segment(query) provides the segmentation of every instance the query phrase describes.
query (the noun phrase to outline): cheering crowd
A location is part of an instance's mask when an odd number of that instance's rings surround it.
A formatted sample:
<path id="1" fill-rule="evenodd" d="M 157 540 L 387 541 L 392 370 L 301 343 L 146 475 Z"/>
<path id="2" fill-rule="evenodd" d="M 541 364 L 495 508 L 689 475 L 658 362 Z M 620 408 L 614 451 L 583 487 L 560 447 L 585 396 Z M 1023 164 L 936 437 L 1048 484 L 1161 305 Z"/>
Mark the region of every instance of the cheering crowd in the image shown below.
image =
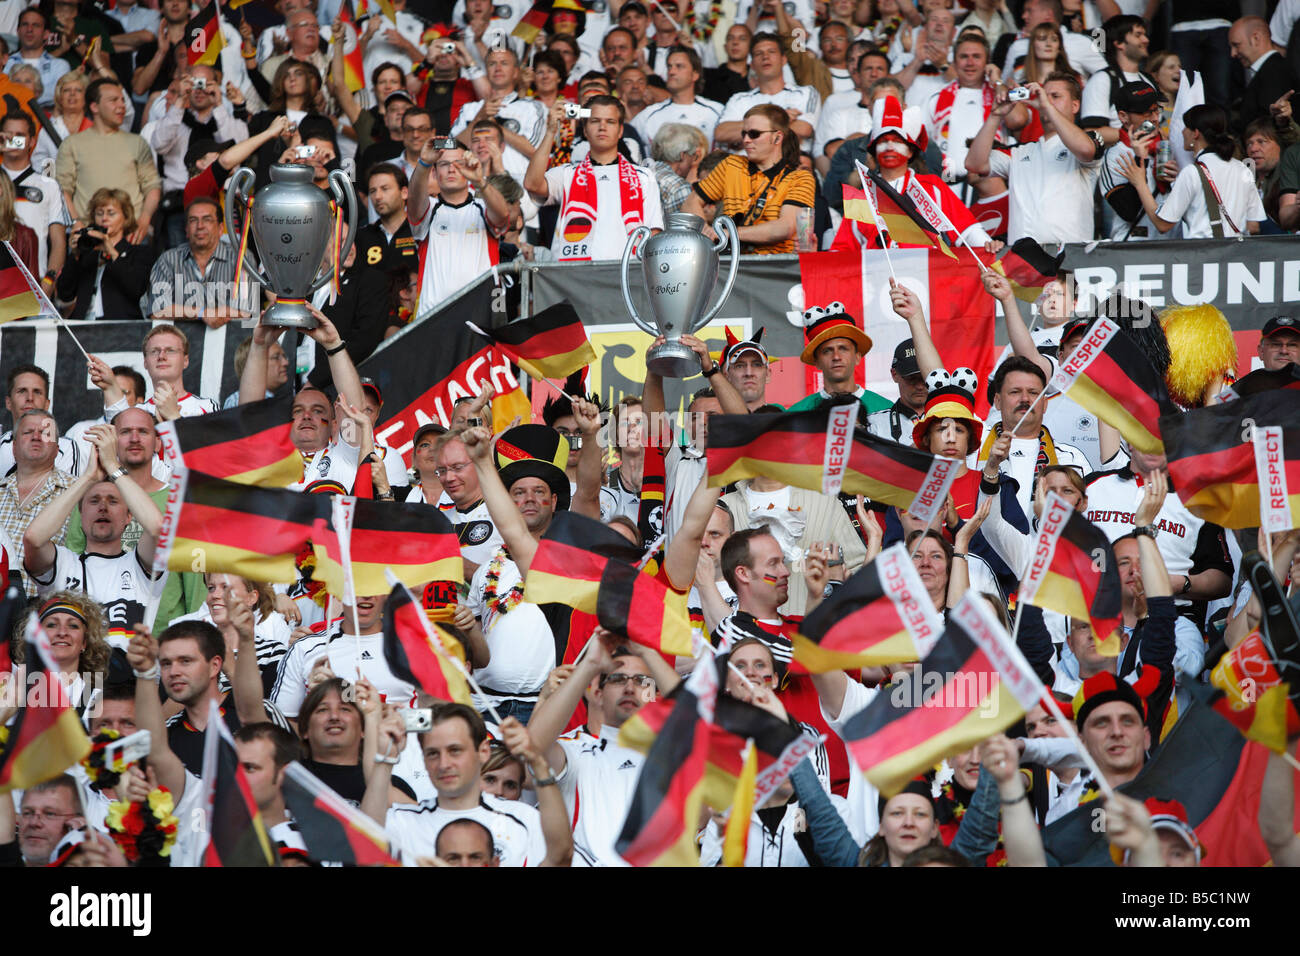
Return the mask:
<path id="1" fill-rule="evenodd" d="M 623 865 L 650 861 L 759 866 L 1199 865 L 1204 858 L 1286 866 L 1298 860 L 1292 756 L 1300 722 L 1288 697 L 1266 758 L 1240 756 L 1259 728 L 1209 713 L 1210 672 L 1250 647 L 1285 679 L 1296 623 L 1286 594 L 1300 533 L 1213 524 L 1178 494 L 1166 456 L 1064 391 L 1058 373 L 1108 319 L 1120 325 L 1183 413 L 1273 392 L 1289 403 L 1300 357 L 1300 319 L 1280 313 L 1259 334 L 1257 372 L 1237 382 L 1233 333 L 1213 303 L 1154 312 L 1121 296 L 1083 304 L 1057 259 L 1031 306 L 1003 269 L 982 272 L 1010 343 L 986 380 L 951 361 L 916 293 L 891 282 L 889 304 L 910 331 L 889 364 L 896 401 L 857 384 L 872 341 L 841 302 L 809 303 L 800 358 L 821 386 L 788 410 L 848 424 L 895 454 L 957 463 L 932 515 L 894 494 L 841 493 L 824 483 L 827 423 L 796 467 L 769 445 L 737 479 L 710 452 L 710 423 L 787 411 L 767 398 L 773 360 L 759 331 L 718 351 L 686 334 L 701 375 L 677 425 L 658 373 L 608 408 L 572 374 L 532 421 L 507 421 L 490 386 L 414 432 L 408 461 L 374 435 L 385 418 L 383 387 L 356 369 L 379 345 L 503 260 L 615 260 L 635 226 L 663 229 L 673 213 L 732 217 L 746 254 L 913 245 L 847 196 L 895 209 L 911 185 L 948 220 L 947 237 L 990 256 L 1014 244 L 1221 238 L 1300 229 L 1300 131 L 1292 120 L 1295 2 L 1280 1 L 1270 20 L 1207 4 L 976 0 L 972 8 L 909 0 L 448 2 L 301 0 L 211 5 L 1 1 L 0 240 L 39 293 L 32 316 L 143 321 L 138 362 L 86 361 L 104 413 L 60 431 L 51 412 L 51 370 L 7 364 L 0 543 L 11 588 L 0 718 L 0 864 L 110 866 L 211 864 L 217 835 L 198 825 L 212 785 L 212 720 L 228 729 L 270 863 L 338 865 L 286 794 L 300 769 L 338 800 L 353 832 L 375 827 L 404 865 Z M 294 582 L 244 577 L 226 552 L 161 572 L 153 560 L 172 517 L 161 423 L 288 404 L 296 493 L 356 496 L 438 512 L 454 532 L 463 574 L 414 587 L 416 606 L 473 680 L 467 692 L 432 693 L 426 671 L 396 659 L 398 593 L 330 594 L 300 552 Z M 989 613 L 1043 687 L 1040 700 L 885 784 L 857 759 L 864 721 L 924 676 L 919 638 L 886 661 L 861 662 L 881 619 L 855 616 L 854 584 L 890 568 L 908 582 L 919 617 L 944 633 Z M 235 355 L 236 393 L 195 396 L 185 323 L 254 320 L 271 294 L 243 278 L 224 224 L 224 185 L 241 164 L 265 184 L 275 163 L 308 165 L 321 189 L 343 168 L 362 201 L 362 221 L 338 277 L 307 301 L 318 327 L 300 334 L 259 326 Z M 671 807 L 675 853 L 655 843 L 646 803 L 687 702 L 699 699 L 699 720 L 763 728 L 707 763 L 735 794 Z M 1017 599 L 1036 572 L 1044 510 L 1061 501 L 1100 536 L 1099 590 L 1074 614 Z M 22 758 L 34 712 L 30 683 L 47 666 L 90 737 L 90 754 L 33 780 Z M 1229 726 L 1237 752 L 1212 774 L 1165 741 L 1196 719 Z M 1207 846 L 1205 822 L 1221 801 L 1248 814 L 1249 847 Z M 843 620 L 856 651 L 810 663 L 807 635 Z M 802 748 L 774 781 L 740 769 L 747 739 L 764 769 Z M 1096 853 L 1066 839 L 1104 807 Z M 904 743 L 924 750 L 947 737 L 915 720 Z M 127 760 L 111 745 L 144 729 L 149 742 Z M 1158 792 L 1116 792 L 1158 775 Z M 615 579 L 631 598 L 611 610 Z M 1224 797 L 1253 785 L 1254 802 Z"/>

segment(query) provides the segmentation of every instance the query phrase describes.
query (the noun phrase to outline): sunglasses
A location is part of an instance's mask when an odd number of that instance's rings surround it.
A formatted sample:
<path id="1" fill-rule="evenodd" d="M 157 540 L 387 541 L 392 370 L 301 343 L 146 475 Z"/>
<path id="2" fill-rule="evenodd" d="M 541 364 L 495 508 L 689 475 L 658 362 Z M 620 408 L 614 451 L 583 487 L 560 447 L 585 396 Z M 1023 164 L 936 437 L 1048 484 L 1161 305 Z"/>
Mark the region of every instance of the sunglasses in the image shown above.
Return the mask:
<path id="1" fill-rule="evenodd" d="M 774 130 L 761 130 L 745 129 L 740 132 L 743 139 L 756 139 L 763 134 L 777 132 Z"/>

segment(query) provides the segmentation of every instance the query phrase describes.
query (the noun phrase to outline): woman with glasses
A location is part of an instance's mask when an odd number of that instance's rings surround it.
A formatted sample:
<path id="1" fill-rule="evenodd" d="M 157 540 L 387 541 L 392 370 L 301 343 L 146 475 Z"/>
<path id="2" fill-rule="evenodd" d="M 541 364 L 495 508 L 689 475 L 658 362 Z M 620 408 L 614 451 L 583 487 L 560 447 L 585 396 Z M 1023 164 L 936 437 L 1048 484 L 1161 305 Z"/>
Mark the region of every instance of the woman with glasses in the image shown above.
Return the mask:
<path id="1" fill-rule="evenodd" d="M 87 213 L 92 223 L 69 234 L 69 251 L 66 264 L 57 281 L 56 293 L 63 301 L 76 300 L 70 319 L 143 319 L 140 300 L 147 290 L 153 259 L 149 246 L 132 244 L 129 239 L 138 226 L 130 197 L 121 189 L 100 188 L 91 198 Z"/>
<path id="2" fill-rule="evenodd" d="M 764 254 L 793 252 L 795 248 L 796 220 L 801 209 L 814 210 L 816 183 L 811 172 L 800 168 L 799 139 L 790 129 L 790 119 L 785 110 L 770 104 L 760 104 L 747 111 L 743 119 L 741 133 L 744 156 L 730 155 L 695 185 L 694 192 L 683 204 L 682 211 L 703 217 L 705 204 L 721 204 L 721 212 L 734 220 L 744 252 Z"/>

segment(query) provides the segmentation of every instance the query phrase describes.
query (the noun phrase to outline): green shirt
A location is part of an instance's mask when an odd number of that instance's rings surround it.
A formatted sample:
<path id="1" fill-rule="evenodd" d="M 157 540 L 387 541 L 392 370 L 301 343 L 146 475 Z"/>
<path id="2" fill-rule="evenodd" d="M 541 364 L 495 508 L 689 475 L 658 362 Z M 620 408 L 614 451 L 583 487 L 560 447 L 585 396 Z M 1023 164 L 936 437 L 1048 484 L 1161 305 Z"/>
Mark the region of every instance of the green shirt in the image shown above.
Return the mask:
<path id="1" fill-rule="evenodd" d="M 863 408 L 866 415 L 891 408 L 893 403 L 882 396 L 869 390 L 858 388 L 855 392 Z M 823 390 L 806 396 L 787 410 L 793 412 L 817 409 L 830 400 L 830 395 Z"/>

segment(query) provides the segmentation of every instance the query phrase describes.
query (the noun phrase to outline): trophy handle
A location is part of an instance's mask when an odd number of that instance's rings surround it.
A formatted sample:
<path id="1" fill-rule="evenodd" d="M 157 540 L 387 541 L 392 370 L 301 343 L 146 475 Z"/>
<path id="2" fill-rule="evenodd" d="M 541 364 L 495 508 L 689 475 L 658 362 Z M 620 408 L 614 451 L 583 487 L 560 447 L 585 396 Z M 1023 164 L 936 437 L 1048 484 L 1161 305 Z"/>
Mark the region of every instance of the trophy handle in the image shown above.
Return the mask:
<path id="1" fill-rule="evenodd" d="M 716 218 L 713 225 L 718 234 L 718 239 L 713 248 L 720 253 L 729 245 L 731 250 L 730 268 L 722 292 L 717 302 L 695 325 L 691 332 L 693 334 L 708 324 L 715 317 L 731 294 L 738 272 L 740 246 L 735 225 L 731 217 L 724 216 Z"/>
<path id="2" fill-rule="evenodd" d="M 626 309 L 636 325 L 655 339 L 661 335 L 661 331 L 651 324 L 646 322 L 637 312 L 632 301 L 628 279 L 628 269 L 633 250 L 650 235 L 651 231 L 649 227 L 643 225 L 637 227 L 628 237 L 621 260 L 620 271 L 621 288 Z"/>
<path id="3" fill-rule="evenodd" d="M 255 178 L 254 170 L 241 166 L 231 176 L 226 187 L 225 204 L 225 220 L 227 234 L 237 254 L 240 246 L 240 238 L 244 228 L 244 219 L 248 214 L 249 194 Z M 246 249 L 244 253 L 243 267 L 256 278 L 263 288 L 271 289 L 271 282 L 254 259 L 250 249 Z"/>
<path id="4" fill-rule="evenodd" d="M 347 236 L 343 241 L 339 253 L 339 263 L 340 271 L 353 244 L 357 228 L 358 208 L 355 191 L 343 170 L 332 170 L 329 177 L 330 190 L 336 201 L 346 208 Z M 314 281 L 310 290 L 313 294 L 332 279 L 332 269 L 328 263 L 323 273 Z M 331 243 L 333 238 L 331 225 Z"/>

